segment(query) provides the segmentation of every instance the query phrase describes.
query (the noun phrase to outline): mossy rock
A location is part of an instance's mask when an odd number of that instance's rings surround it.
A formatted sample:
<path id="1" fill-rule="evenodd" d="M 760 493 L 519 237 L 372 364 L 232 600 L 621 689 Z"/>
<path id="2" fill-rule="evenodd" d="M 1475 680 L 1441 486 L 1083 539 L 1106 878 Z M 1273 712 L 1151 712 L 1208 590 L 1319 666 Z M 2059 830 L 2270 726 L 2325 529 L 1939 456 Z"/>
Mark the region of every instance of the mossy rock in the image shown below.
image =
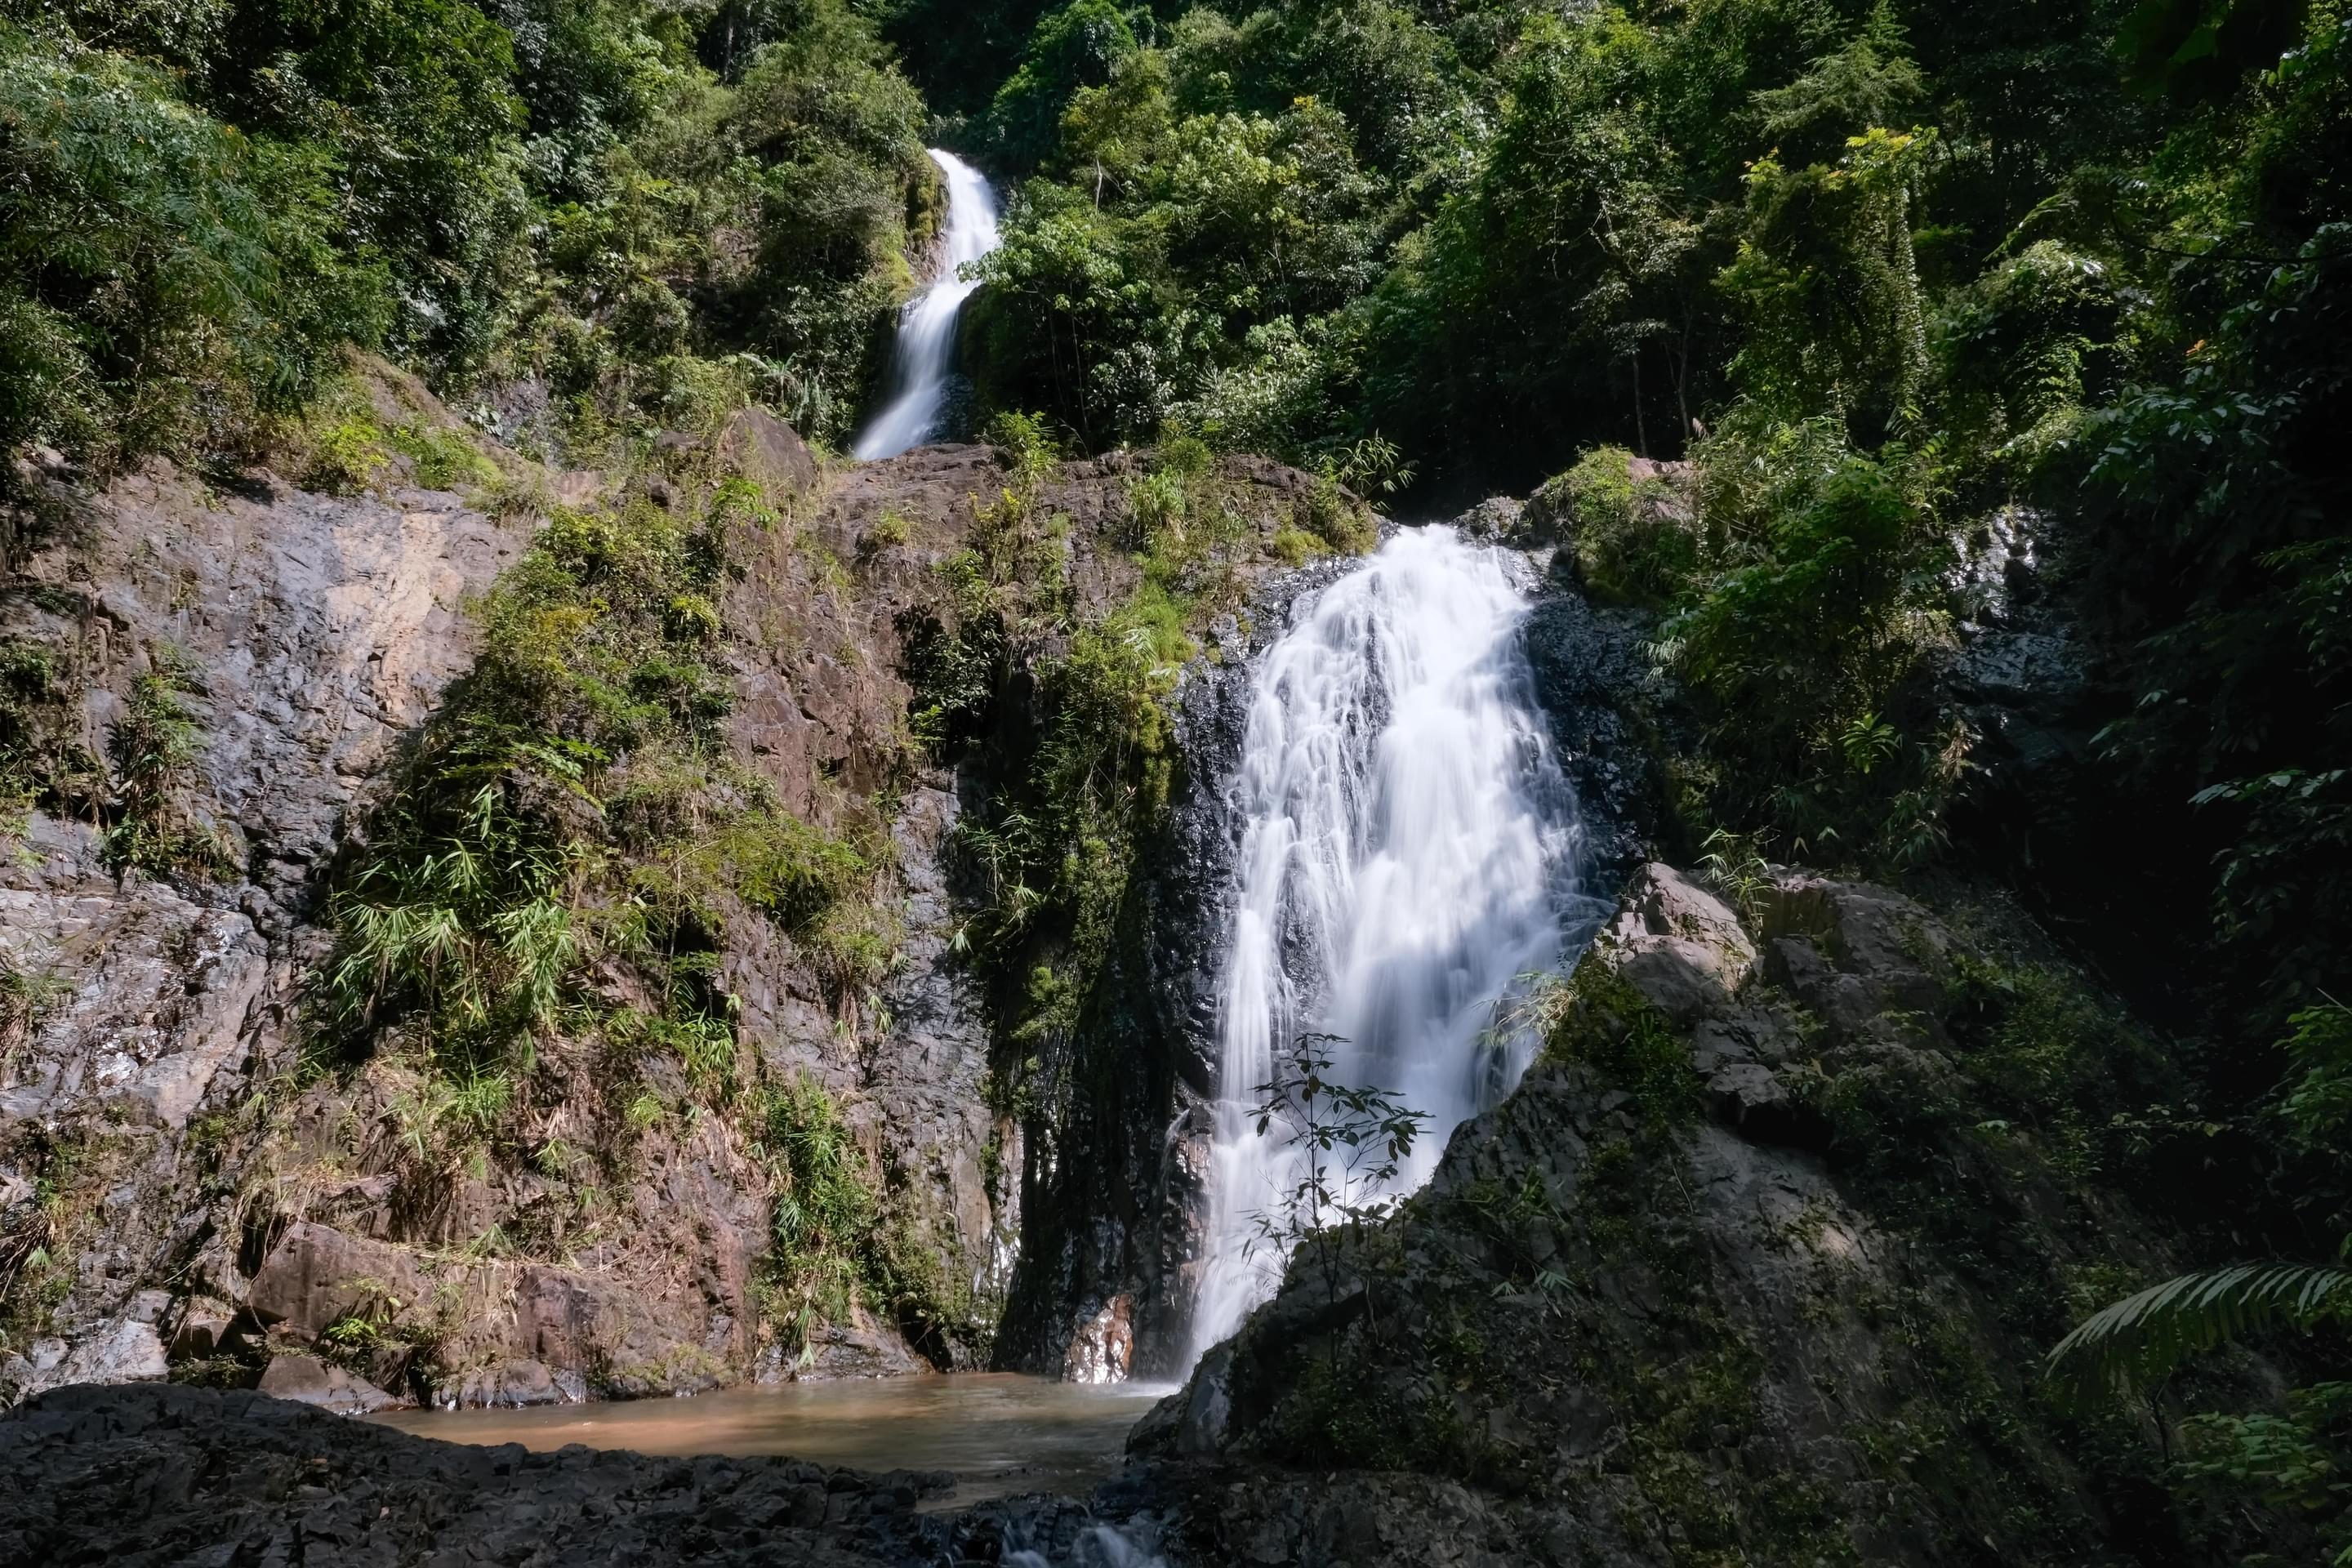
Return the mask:
<path id="1" fill-rule="evenodd" d="M 1590 451 L 1572 468 L 1547 481 L 1528 500 L 1517 531 L 1525 543 L 1556 543 L 1570 554 L 1588 594 L 1602 603 L 1658 608 L 1674 603 L 1687 588 L 1700 563 L 1699 536 L 1684 492 L 1685 466 L 1640 459 L 1623 447 L 1603 447 Z"/>

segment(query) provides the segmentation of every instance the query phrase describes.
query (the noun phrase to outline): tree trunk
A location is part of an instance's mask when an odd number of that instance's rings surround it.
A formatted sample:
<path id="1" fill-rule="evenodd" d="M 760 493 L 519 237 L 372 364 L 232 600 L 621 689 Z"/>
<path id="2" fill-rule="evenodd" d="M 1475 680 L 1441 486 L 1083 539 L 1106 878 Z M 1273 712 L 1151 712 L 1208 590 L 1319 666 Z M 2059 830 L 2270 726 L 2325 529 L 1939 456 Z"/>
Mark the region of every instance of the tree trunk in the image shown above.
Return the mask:
<path id="1" fill-rule="evenodd" d="M 1635 416 L 1638 455 L 1646 459 L 1649 456 L 1646 440 L 1645 420 L 1643 416 L 1639 361 L 1639 340 L 1636 339 L 1630 357 L 1632 368 L 1633 407 Z"/>

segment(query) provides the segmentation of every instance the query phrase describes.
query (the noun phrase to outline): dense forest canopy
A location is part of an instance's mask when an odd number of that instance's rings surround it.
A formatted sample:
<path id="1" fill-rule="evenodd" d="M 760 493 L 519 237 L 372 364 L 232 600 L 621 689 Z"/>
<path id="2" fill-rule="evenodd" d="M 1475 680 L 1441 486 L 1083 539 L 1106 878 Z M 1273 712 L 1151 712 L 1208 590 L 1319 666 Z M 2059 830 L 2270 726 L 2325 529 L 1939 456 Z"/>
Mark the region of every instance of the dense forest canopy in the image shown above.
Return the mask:
<path id="1" fill-rule="evenodd" d="M 2180 1177 L 2234 1215 L 2210 1249 L 2331 1262 L 2352 1223 L 2342 1135 L 2352 910 L 2352 531 L 2346 526 L 2352 16 L 2341 0 L 1230 0 L 1223 6 L 1066 0 L 0 0 L 0 447 L 51 451 L 100 477 L 159 455 L 203 468 L 255 460 L 317 416 L 353 344 L 408 363 L 503 439 L 576 461 L 759 401 L 838 448 L 869 400 L 941 214 L 926 141 L 953 146 L 1000 177 L 1009 209 L 963 343 L 980 416 L 1023 414 L 1080 450 L 1171 442 L 1277 456 L 1413 509 L 1504 489 L 1579 520 L 1574 549 L 1590 592 L 1656 613 L 1656 656 L 1698 715 L 1672 803 L 1688 849 L 1913 868 L 2000 850 L 1967 831 L 1981 743 L 1937 679 L 1969 626 L 2027 602 L 2059 607 L 2078 634 L 2097 718 L 2074 780 L 2075 841 L 2027 847 L 2026 866 L 2113 885 L 2109 959 L 2156 973 L 2201 1102 L 2181 1107 Z M 1637 479 L 1627 456 L 1691 466 Z M 2321 1441 L 2324 1401 L 2294 1440 Z"/>

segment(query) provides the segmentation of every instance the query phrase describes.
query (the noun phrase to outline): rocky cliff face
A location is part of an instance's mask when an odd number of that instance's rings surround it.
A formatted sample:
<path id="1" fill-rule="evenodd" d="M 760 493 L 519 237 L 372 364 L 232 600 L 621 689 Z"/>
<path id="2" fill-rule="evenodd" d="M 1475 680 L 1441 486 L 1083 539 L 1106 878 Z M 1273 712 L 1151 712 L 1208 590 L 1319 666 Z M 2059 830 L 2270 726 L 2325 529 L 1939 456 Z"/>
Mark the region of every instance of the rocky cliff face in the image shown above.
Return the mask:
<path id="1" fill-rule="evenodd" d="M 414 383 L 382 371 L 369 384 L 383 416 L 471 452 L 478 499 L 415 486 L 418 463 L 397 457 L 362 494 L 326 496 L 258 472 L 227 489 L 160 467 L 91 493 L 61 470 L 46 476 L 52 520 L 14 563 L 0 624 L 9 666 L 8 751 L 44 782 L 0 876 L 0 938 L 9 981 L 0 1065 L 0 1394 L 17 1398 L 71 1383 L 179 1377 L 238 1380 L 346 1410 L 411 1397 L 505 1405 L 690 1390 L 755 1376 L 867 1375 L 986 1364 L 1027 1230 L 1056 1258 L 1091 1225 L 1129 1225 L 1160 1177 L 1133 1154 L 1166 1123 L 1167 1074 L 1146 1116 L 1019 1114 L 990 1088 L 1004 1043 L 961 935 L 971 912 L 953 847 L 959 819 L 992 786 L 984 770 L 931 767 L 909 741 L 908 638 L 936 616 L 943 568 L 1010 480 L 1002 453 L 951 447 L 829 474 L 773 419 L 746 414 L 707 444 L 666 437 L 631 474 L 545 474 L 464 432 Z M 805 1347 L 788 1354 L 761 1286 L 780 1178 L 763 1128 L 736 1116 L 689 1114 L 691 1063 L 659 1054 L 635 1064 L 643 1125 L 598 1058 L 555 1039 L 488 1149 L 460 1158 L 428 1146 L 447 1090 L 395 1051 L 334 1067 L 305 1053 L 320 1030 L 319 980 L 335 945 L 325 899 L 360 858 L 413 738 L 473 662 L 472 608 L 531 542 L 530 492 L 583 510 L 682 509 L 712 472 L 752 488 L 772 520 L 745 535 L 719 612 L 730 693 L 721 732 L 739 776 L 819 833 L 847 832 L 878 801 L 888 841 L 872 928 L 889 949 L 877 978 L 848 986 L 817 947 L 741 908 L 726 910 L 712 970 L 760 1081 L 811 1086 L 844 1129 L 897 1295 L 797 1329 Z M 1063 586 L 1080 621 L 1131 593 L 1127 458 L 1049 468 L 1031 499 L 1055 524 Z M 1020 1299 L 1052 1371 L 1111 1309 L 1091 1274 L 1043 1271 Z M 1220 479 L 1245 502 L 1253 563 L 1308 488 L 1286 469 L 1240 462 Z M 1058 1152 L 1118 1150 L 1106 1190 L 1080 1189 L 1088 1160 L 1033 1153 L 1041 1125 Z M 577 1161 L 626 1110 L 627 1150 L 599 1177 Z M 1026 672 L 1051 639 L 1005 664 L 1004 710 L 1018 718 Z M 639 999 L 638 982 L 616 971 L 592 979 L 614 1005 Z M 1138 1279 L 1150 1239 L 1119 1251 L 1108 1279 Z"/>
<path id="2" fill-rule="evenodd" d="M 463 607 L 520 549 L 513 532 L 451 494 L 400 487 L 351 500 L 305 493 L 263 474 L 226 490 L 160 467 L 91 495 L 51 479 L 52 524 L 8 580 L 0 626 L 15 668 L 12 742 L 78 756 L 92 781 L 79 803 L 111 831 L 63 813 L 30 812 L 0 875 L 0 940 L 20 1000 L 0 1082 L 0 1279 L 11 1308 L 5 1377 L 21 1390 L 95 1378 L 163 1375 L 167 1342 L 197 1343 L 246 1287 L 224 1162 L 237 1109 L 297 1055 L 302 979 L 320 950 L 310 919 L 314 889 L 372 780 L 469 657 Z M 134 793 L 161 701 L 187 727 L 176 801 L 151 803 L 180 822 L 141 821 Z M 200 846 L 207 874 L 162 879 L 122 862 L 121 835 L 164 826 Z"/>
<path id="3" fill-rule="evenodd" d="M 1318 502 L 1308 476 L 1261 459 L 1226 458 L 1210 478 L 1216 505 L 1234 531 L 1212 559 L 1220 585 L 1198 595 L 1212 613 L 1194 630 L 1198 649 L 1166 700 L 1171 773 L 1166 803 L 1145 825 L 1098 965 L 1086 974 L 1075 1026 L 1011 1052 L 1034 1067 L 1023 1190 L 1023 1240 L 997 1342 L 997 1365 L 1093 1383 L 1171 1374 L 1180 1365 L 1201 1237 L 1208 1124 L 1202 1106 L 1215 1084 L 1214 995 L 1231 857 L 1238 831 L 1225 795 L 1244 728 L 1249 661 L 1285 625 L 1292 600 L 1345 569 L 1344 560 L 1286 561 L 1281 542 Z M 1119 533 L 1118 513 L 1071 509 L 1085 498 L 1049 489 L 1038 505 L 1075 516 L 1079 530 Z M 1002 784 L 1007 758 L 998 750 L 974 758 L 967 786 L 982 795 Z M 1114 557 L 1097 593 L 1105 604 L 1135 586 L 1134 563 Z M 1100 465 L 1121 479 L 1140 472 L 1125 459 Z M 1013 712 L 998 719 L 1011 731 L 1024 721 Z"/>
<path id="4" fill-rule="evenodd" d="M 2056 1086 L 2092 1063 L 2153 1099 L 2166 1075 L 2005 906 L 1953 889 L 1941 915 L 1891 889 L 1782 869 L 1745 884 L 1745 912 L 1681 872 L 1645 866 L 1612 927 L 1549 1006 L 1549 1049 L 1509 1101 L 1457 1132 L 1432 1184 L 1385 1224 L 1307 1242 L 1279 1294 L 1136 1432 L 1134 1450 L 1157 1458 L 1193 1561 L 1294 1563 L 2188 1561 L 2213 1549 L 2152 1501 L 2154 1475 L 2120 1429 L 2066 1418 L 2035 1384 L 2037 1357 L 2067 1321 L 2072 1290 L 2118 1264 L 2160 1267 L 2162 1241 L 2100 1182 Z"/>

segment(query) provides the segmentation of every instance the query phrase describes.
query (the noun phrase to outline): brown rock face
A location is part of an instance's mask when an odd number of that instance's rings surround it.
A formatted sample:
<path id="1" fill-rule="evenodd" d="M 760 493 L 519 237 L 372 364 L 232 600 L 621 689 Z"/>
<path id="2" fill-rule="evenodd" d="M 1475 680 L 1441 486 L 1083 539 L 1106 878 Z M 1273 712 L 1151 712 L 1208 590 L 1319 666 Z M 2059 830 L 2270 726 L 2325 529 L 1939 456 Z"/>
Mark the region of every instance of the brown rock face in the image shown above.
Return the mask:
<path id="1" fill-rule="evenodd" d="M 814 487 L 820 476 L 815 458 L 794 429 L 761 408 L 749 408 L 733 416 L 719 438 L 719 449 L 743 476 L 777 496 L 798 495 Z"/>
<path id="2" fill-rule="evenodd" d="M 287 1229 L 253 1279 L 246 1304 L 264 1327 L 278 1327 L 303 1341 L 313 1340 L 335 1323 L 378 1310 L 394 1316 L 415 1310 L 428 1289 L 415 1256 L 406 1249 L 345 1235 L 321 1225 L 298 1221 Z"/>

